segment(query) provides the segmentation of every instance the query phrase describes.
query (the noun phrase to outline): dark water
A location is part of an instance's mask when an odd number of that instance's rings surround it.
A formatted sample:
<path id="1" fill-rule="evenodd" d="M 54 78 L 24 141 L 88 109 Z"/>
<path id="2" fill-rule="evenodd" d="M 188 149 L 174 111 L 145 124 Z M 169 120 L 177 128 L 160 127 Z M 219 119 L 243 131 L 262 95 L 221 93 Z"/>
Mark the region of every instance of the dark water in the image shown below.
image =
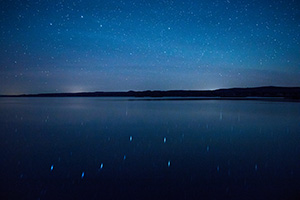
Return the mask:
<path id="1" fill-rule="evenodd" d="M 1 143 L 0 160 L 1 199 L 167 199 L 300 199 L 300 103 L 282 102 L 206 100 L 192 101 L 129 101 L 125 99 L 85 98 L 0 98 L 0 139 Z"/>

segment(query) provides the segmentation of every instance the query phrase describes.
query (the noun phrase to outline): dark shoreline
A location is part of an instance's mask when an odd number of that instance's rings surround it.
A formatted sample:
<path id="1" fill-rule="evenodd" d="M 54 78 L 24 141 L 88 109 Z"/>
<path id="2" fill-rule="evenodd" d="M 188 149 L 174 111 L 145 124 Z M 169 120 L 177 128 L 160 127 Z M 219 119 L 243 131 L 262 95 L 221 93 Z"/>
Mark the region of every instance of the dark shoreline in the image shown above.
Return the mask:
<path id="1" fill-rule="evenodd" d="M 146 98 L 144 97 L 158 98 L 157 100 L 217 100 L 215 99 L 222 100 L 267 100 L 270 98 L 275 99 L 282 101 L 300 101 L 300 87 L 274 87 L 270 86 L 270 87 L 243 88 L 220 89 L 216 90 L 184 90 L 154 91 L 149 91 L 151 90 L 143 91 L 114 92 L 91 92 L 69 93 L 50 93 L 32 94 L 10 95 L 0 95 L 0 97 L 131 97 Z M 154 100 L 156 99 L 148 99 L 150 100 Z"/>
<path id="2" fill-rule="evenodd" d="M 261 97 L 193 97 L 178 97 L 164 98 L 166 97 L 158 98 L 151 98 L 145 97 L 147 98 L 137 98 L 125 99 L 128 101 L 203 101 L 207 100 L 212 101 L 217 100 L 217 101 L 221 100 L 224 101 L 228 100 L 235 101 L 257 101 L 276 102 L 300 102 L 300 99 L 291 99 L 279 97 L 265 97 L 267 98 Z"/>

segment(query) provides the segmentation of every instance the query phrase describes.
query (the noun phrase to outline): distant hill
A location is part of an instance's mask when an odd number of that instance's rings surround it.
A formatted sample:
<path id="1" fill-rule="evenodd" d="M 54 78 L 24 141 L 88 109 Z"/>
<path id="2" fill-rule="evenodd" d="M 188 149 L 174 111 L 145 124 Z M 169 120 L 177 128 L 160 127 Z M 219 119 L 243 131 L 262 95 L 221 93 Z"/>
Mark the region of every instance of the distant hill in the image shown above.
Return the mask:
<path id="1" fill-rule="evenodd" d="M 51 93 L 33 94 L 11 95 L 1 95 L 0 97 L 231 97 L 235 98 L 239 97 L 281 97 L 289 99 L 300 99 L 300 87 L 276 87 L 270 86 L 268 87 L 242 88 L 219 89 L 217 90 L 177 90 L 161 91 L 157 90 L 153 91 L 149 90 L 145 91 L 139 91 L 117 92 L 91 92 L 69 93 Z"/>

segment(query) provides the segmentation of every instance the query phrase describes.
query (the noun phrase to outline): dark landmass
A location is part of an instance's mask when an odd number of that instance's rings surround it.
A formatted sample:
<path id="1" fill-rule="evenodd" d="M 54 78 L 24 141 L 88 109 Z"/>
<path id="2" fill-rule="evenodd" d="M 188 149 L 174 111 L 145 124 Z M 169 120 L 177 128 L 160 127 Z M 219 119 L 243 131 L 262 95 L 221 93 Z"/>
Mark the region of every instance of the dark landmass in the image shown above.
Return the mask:
<path id="1" fill-rule="evenodd" d="M 33 94 L 11 95 L 0 95 L 0 97 L 209 97 L 213 98 L 217 97 L 226 98 L 258 97 L 279 97 L 287 99 L 291 99 L 300 100 L 300 87 L 276 87 L 270 86 L 268 87 L 242 88 L 221 89 L 215 90 L 180 90 L 158 91 L 149 91 L 151 90 L 143 91 L 139 91 L 117 92 L 91 92 L 69 93 L 49 93 Z"/>

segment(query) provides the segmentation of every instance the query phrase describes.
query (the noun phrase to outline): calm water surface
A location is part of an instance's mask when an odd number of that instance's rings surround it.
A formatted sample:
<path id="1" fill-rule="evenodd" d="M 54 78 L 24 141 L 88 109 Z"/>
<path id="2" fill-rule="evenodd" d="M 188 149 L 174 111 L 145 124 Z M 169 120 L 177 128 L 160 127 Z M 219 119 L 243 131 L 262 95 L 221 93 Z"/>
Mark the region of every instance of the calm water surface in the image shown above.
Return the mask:
<path id="1" fill-rule="evenodd" d="M 134 101 L 122 98 L 0 98 L 0 199 L 172 199 L 300 199 L 300 103 L 284 102 L 208 100 L 180 101 Z"/>

